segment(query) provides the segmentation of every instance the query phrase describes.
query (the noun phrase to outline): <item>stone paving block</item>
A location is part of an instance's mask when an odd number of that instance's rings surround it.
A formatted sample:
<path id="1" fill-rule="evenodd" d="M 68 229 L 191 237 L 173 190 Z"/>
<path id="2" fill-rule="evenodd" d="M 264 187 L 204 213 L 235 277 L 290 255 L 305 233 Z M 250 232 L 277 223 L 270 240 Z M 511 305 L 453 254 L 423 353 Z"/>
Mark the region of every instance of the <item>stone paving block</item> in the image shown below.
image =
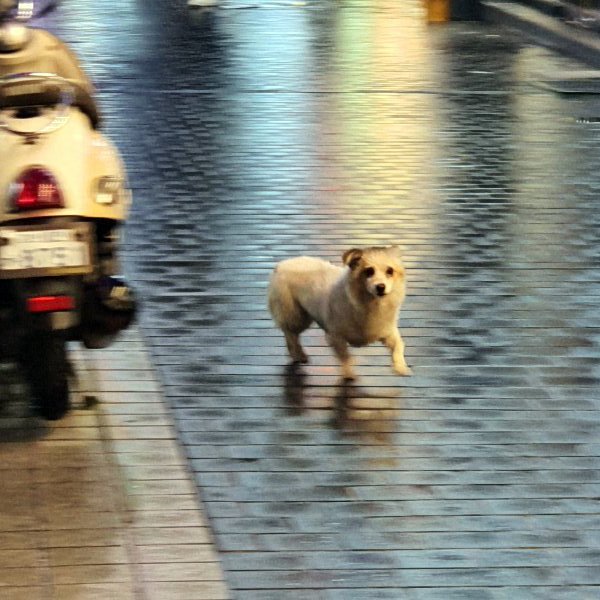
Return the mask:
<path id="1" fill-rule="evenodd" d="M 130 426 L 113 426 L 111 429 L 114 435 L 114 439 L 119 440 L 134 440 L 138 439 L 155 440 L 163 439 L 167 440 L 171 440 L 175 439 L 175 433 L 169 428 L 160 425 L 154 426 L 153 425 L 143 426 L 135 423 Z"/>
<path id="2" fill-rule="evenodd" d="M 202 562 L 218 562 L 218 556 L 213 547 L 208 544 L 165 544 L 138 545 L 136 548 L 136 554 L 140 563 L 144 564 L 165 563 L 176 562 L 180 563 L 191 562 L 195 563 Z"/>
<path id="3" fill-rule="evenodd" d="M 118 528 L 82 528 L 73 529 L 50 529 L 45 531 L 41 541 L 42 547 L 49 549 L 64 550 L 64 549 L 73 548 L 77 549 L 82 548 L 90 549 L 96 547 L 109 547 L 124 544 L 126 537 L 126 532 Z"/>
<path id="4" fill-rule="evenodd" d="M 21 587 L 0 587 L 0 600 L 46 600 L 48 597 L 48 588 L 43 586 L 25 586 Z"/>
<path id="5" fill-rule="evenodd" d="M 6 550 L 2 549 L 0 552 L 0 568 L 5 569 L 19 568 L 26 564 L 31 565 L 32 568 L 40 567 L 44 566 L 43 560 L 44 556 L 38 549 L 24 549 L 18 550 L 14 549 Z"/>
<path id="6" fill-rule="evenodd" d="M 147 434 L 148 430 L 143 428 L 150 427 L 159 427 L 167 429 L 170 428 L 171 422 L 167 416 L 155 413 L 151 414 L 138 415 L 134 414 L 118 415 L 111 414 L 106 416 L 106 424 L 114 428 L 120 427 L 126 432 L 132 429 L 141 428 L 143 432 Z M 171 433 L 172 437 L 175 434 Z"/>
<path id="7" fill-rule="evenodd" d="M 108 419 L 114 418 L 115 419 L 140 418 L 148 417 L 151 418 L 160 418 L 165 417 L 169 414 L 163 404 L 158 402 L 152 403 L 126 403 L 119 402 L 110 404 L 104 400 L 103 405 Z"/>
<path id="8" fill-rule="evenodd" d="M 105 464 L 104 453 L 104 448 L 101 440 L 92 440 L 78 441 L 70 439 L 58 441 L 54 441 L 44 438 L 31 447 L 24 449 L 24 452 L 35 456 L 35 464 L 41 468 L 56 467 L 61 467 L 100 466 Z"/>
<path id="9" fill-rule="evenodd" d="M 303 590 L 286 590 L 285 595 L 287 600 L 304 600 L 307 596 L 315 600 L 328 600 L 333 597 L 334 590 L 319 590 L 311 587 Z M 253 600 L 279 600 L 282 591 L 264 590 L 243 590 L 243 597 Z M 372 594 L 371 598 L 385 598 L 385 591 L 379 590 L 370 590 L 366 589 L 360 590 L 349 590 L 345 589 L 339 591 L 343 592 L 343 598 L 350 598 L 353 596 L 358 600 L 358 596 L 354 594 L 362 594 L 361 598 L 369 598 L 368 594 Z"/>
<path id="10" fill-rule="evenodd" d="M 206 525 L 201 515 L 195 510 L 138 510 L 134 508 L 128 512 L 128 516 L 131 520 L 131 526 L 136 527 L 202 527 Z"/>
<path id="11" fill-rule="evenodd" d="M 109 392 L 128 393 L 132 392 L 136 393 L 140 393 L 144 395 L 150 395 L 154 393 L 159 393 L 159 386 L 157 382 L 153 381 L 141 380 L 137 381 L 135 380 L 131 381 L 127 380 L 121 381 L 112 381 L 111 379 L 102 381 L 99 385 L 99 392 Z M 81 388 L 80 392 L 95 391 L 92 390 Z"/>
<path id="12" fill-rule="evenodd" d="M 481 586 L 466 589 L 462 588 L 441 587 L 407 588 L 402 591 L 402 597 L 408 600 L 478 600 L 482 598 L 493 600 L 510 600 L 510 598 L 521 597 L 525 594 L 536 600 L 542 600 L 548 597 L 555 597 L 568 600 L 576 600 L 582 597 L 586 600 L 591 600 L 591 596 L 595 591 L 593 587 L 581 586 L 576 589 L 567 589 L 554 586 L 547 587 L 541 586 L 530 590 L 522 586 L 504 586 L 500 588 L 493 588 Z M 331 588 L 327 590 L 310 589 L 306 591 L 300 590 L 289 590 L 284 593 L 289 600 L 300 600 L 306 597 L 307 591 L 312 598 L 320 600 L 397 600 L 397 590 L 391 589 L 356 588 L 352 589 L 342 588 Z M 254 591 L 244 591 L 244 596 L 252 600 L 278 600 L 280 592 L 264 590 Z"/>
<path id="13" fill-rule="evenodd" d="M 123 546 L 114 545 L 110 546 L 83 546 L 64 548 L 52 548 L 48 550 L 48 562 L 51 567 L 73 566 L 94 565 L 107 565 L 126 564 L 129 560 L 126 549 Z"/>
<path id="14" fill-rule="evenodd" d="M 197 510 L 197 496 L 194 494 L 185 495 L 172 493 L 173 494 L 160 494 L 156 495 L 142 494 L 132 495 L 129 500 L 129 506 L 131 510 L 140 511 L 161 511 L 168 510 L 172 511 Z"/>
<path id="15" fill-rule="evenodd" d="M 16 531 L 31 531 L 36 530 L 38 526 L 38 522 L 33 514 L 33 503 L 28 508 L 25 503 L 15 500 L 13 508 L 8 507 L 0 516 L 0 530 L 4 532 Z M 24 509 L 28 512 L 23 515 Z"/>
<path id="16" fill-rule="evenodd" d="M 123 440 L 118 437 L 112 441 L 112 446 L 119 455 L 123 454 L 125 455 L 132 454 L 152 456 L 152 452 L 159 452 L 163 454 L 165 459 L 170 460 L 180 460 L 180 453 L 176 444 L 168 440 L 157 439 L 155 440 Z M 164 466 L 165 460 L 157 460 L 156 462 Z"/>
<path id="17" fill-rule="evenodd" d="M 109 355 L 104 352 L 95 353 L 95 359 L 92 371 L 105 372 L 126 371 L 130 370 L 135 371 L 151 372 L 153 367 L 148 357 L 138 351 L 127 350 L 124 344 L 122 344 L 123 351 Z M 76 357 L 73 362 L 76 367 L 86 361 Z"/>
<path id="18" fill-rule="evenodd" d="M 46 483 L 59 483 L 84 482 L 88 484 L 95 482 L 105 482 L 111 475 L 111 469 L 106 464 L 102 465 L 94 464 L 93 463 L 85 466 L 59 467 L 53 466 L 43 469 L 31 469 L 33 481 L 36 485 Z M 58 463 L 54 462 L 51 464 L 55 465 Z"/>
<path id="19" fill-rule="evenodd" d="M 101 564 L 99 565 L 71 565 L 65 566 L 55 565 L 52 569 L 52 577 L 56 585 L 83 584 L 92 584 L 115 583 L 131 584 L 132 580 L 132 575 L 127 565 L 117 564 Z"/>
<path id="20" fill-rule="evenodd" d="M 128 582 L 120 582 L 116 583 L 106 583 L 96 584 L 92 583 L 76 584 L 58 584 L 53 587 L 53 600 L 133 600 L 137 597 L 134 589 Z"/>
<path id="21" fill-rule="evenodd" d="M 201 564 L 193 564 L 182 562 L 172 563 L 162 563 L 142 564 L 141 569 L 143 580 L 150 582 L 166 582 L 170 581 L 177 582 L 208 582 L 212 581 L 216 582 L 220 582 L 221 578 L 221 574 L 218 563 L 210 562 L 205 562 Z"/>
<path id="22" fill-rule="evenodd" d="M 163 397 L 160 392 L 139 392 L 132 391 L 120 392 L 104 391 L 102 395 L 103 402 L 109 405 L 117 404 L 122 406 L 124 411 L 131 407 L 135 411 L 135 404 L 140 405 L 140 409 L 150 410 L 154 410 L 154 405 L 157 404 L 157 411 L 162 405 Z"/>
<path id="23" fill-rule="evenodd" d="M 113 529 L 117 528 L 121 525 L 121 521 L 119 513 L 115 511 L 103 512 L 92 510 L 85 512 L 80 511 L 77 507 L 72 506 L 69 508 L 44 506 L 43 504 L 37 508 L 35 513 L 37 518 L 45 523 L 51 523 L 52 529 L 59 530 L 71 530 L 92 528 L 101 529 Z"/>
<path id="24" fill-rule="evenodd" d="M 54 428 L 60 430 L 68 428 L 68 429 L 77 428 L 90 428 L 95 427 L 96 423 L 95 415 L 85 414 L 80 411 L 73 411 L 64 418 L 57 421 Z"/>
<path id="25" fill-rule="evenodd" d="M 147 452 L 131 452 L 121 453 L 115 456 L 116 461 L 120 467 L 133 469 L 139 467 L 150 467 L 159 463 L 169 467 L 180 467 L 185 460 L 179 456 L 173 456 L 170 452 L 152 451 Z"/>
<path id="26" fill-rule="evenodd" d="M 89 441 L 87 440 L 94 441 L 99 440 L 99 433 L 97 429 L 92 427 L 63 427 L 53 429 L 48 434 L 47 439 L 50 441 L 69 441 L 74 440 Z"/>
<path id="27" fill-rule="evenodd" d="M 159 479 L 147 479 L 143 478 L 145 474 L 139 476 L 134 472 L 132 478 L 129 483 L 128 490 L 132 497 L 132 501 L 136 501 L 135 496 L 140 495 L 160 496 L 187 495 L 194 493 L 194 488 L 192 483 L 189 478 L 174 479 L 167 477 L 163 480 Z"/>
<path id="28" fill-rule="evenodd" d="M 19 529 L 15 531 L 8 531 L 0 530 L 0 545 L 5 551 L 12 550 L 32 549 L 37 547 L 37 535 L 25 529 Z"/>
<path id="29" fill-rule="evenodd" d="M 227 590 L 224 585 L 216 582 L 201 582 L 193 581 L 185 582 L 153 582 L 146 587 L 149 600 L 195 600 L 200 598 L 203 600 L 226 600 L 230 597 Z"/>
<path id="30" fill-rule="evenodd" d="M 5 568 L 0 565 L 0 589 L 7 587 L 15 587 L 23 585 L 24 583 L 33 587 L 44 585 L 48 574 L 47 570 L 42 568 L 32 569 L 31 566 L 25 567 L 17 567 Z"/>
<path id="31" fill-rule="evenodd" d="M 185 483 L 189 481 L 188 475 L 188 471 L 185 465 L 166 465 L 162 466 L 144 465 L 135 465 L 123 466 L 123 471 L 132 485 L 138 485 L 140 481 L 163 481 L 163 483 L 168 480 L 170 485 L 172 485 L 174 493 L 190 493 L 195 489 L 192 487 L 186 487 Z"/>
<path id="32" fill-rule="evenodd" d="M 209 544 L 211 540 L 211 532 L 207 527 L 199 526 L 166 527 L 154 526 L 149 526 L 147 527 L 139 527 L 134 530 L 132 535 L 136 544 L 140 546 L 147 546 L 157 544 L 166 545 L 189 544 Z"/>

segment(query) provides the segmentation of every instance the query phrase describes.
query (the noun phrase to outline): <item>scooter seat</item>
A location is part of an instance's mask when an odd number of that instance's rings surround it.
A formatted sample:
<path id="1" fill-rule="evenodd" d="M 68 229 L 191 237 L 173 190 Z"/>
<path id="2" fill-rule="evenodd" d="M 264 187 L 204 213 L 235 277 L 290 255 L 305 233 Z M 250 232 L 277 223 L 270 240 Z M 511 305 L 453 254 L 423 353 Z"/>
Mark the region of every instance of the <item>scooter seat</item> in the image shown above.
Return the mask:
<path id="1" fill-rule="evenodd" d="M 41 79 L 39 83 L 29 80 L 20 91 L 18 85 L 13 85 L 6 87 L 0 85 L 0 109 L 13 108 L 17 109 L 29 107 L 50 107 L 59 104 L 61 100 L 59 89 L 46 86 Z M 93 97 L 82 85 L 74 81 L 69 81 L 74 91 L 74 97 L 72 105 L 78 108 L 87 115 L 93 128 L 98 129 L 100 125 L 100 117 L 97 105 Z"/>

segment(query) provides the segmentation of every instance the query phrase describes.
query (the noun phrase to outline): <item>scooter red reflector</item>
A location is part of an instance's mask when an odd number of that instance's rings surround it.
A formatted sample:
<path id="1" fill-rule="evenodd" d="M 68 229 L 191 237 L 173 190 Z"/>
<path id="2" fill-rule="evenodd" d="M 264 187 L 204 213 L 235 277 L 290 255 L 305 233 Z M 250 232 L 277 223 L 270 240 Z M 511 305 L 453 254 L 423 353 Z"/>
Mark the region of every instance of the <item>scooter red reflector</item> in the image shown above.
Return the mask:
<path id="1" fill-rule="evenodd" d="M 63 198 L 55 178 L 49 171 L 41 168 L 33 168 L 24 172 L 15 183 L 15 196 L 13 202 L 15 209 L 19 211 L 53 208 L 62 208 L 64 204 Z"/>
<path id="2" fill-rule="evenodd" d="M 70 311 L 75 309 L 75 301 L 73 297 L 67 296 L 40 296 L 40 297 L 27 298 L 27 310 L 31 313 L 41 313 L 65 311 Z"/>

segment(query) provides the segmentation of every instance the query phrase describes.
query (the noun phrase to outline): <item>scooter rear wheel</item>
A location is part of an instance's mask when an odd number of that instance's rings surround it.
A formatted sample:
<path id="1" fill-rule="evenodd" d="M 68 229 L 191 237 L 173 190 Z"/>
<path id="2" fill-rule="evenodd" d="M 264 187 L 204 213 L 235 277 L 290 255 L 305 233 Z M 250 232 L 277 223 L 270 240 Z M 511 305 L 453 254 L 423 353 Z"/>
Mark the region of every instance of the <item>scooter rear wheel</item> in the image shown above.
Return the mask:
<path id="1" fill-rule="evenodd" d="M 65 341 L 53 333 L 41 333 L 26 340 L 23 356 L 23 365 L 33 395 L 34 405 L 39 415 L 48 420 L 56 420 L 61 418 L 68 412 L 70 405 L 68 376 L 69 372 Z"/>

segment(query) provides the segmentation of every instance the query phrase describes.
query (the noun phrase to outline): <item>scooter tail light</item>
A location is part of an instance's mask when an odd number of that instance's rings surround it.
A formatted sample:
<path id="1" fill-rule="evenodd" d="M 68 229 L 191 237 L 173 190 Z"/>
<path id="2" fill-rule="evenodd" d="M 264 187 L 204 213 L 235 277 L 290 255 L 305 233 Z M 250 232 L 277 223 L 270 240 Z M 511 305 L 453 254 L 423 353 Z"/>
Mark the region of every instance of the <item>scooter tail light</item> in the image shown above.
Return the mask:
<path id="1" fill-rule="evenodd" d="M 39 167 L 35 167 L 27 170 L 13 183 L 13 206 L 16 211 L 23 211 L 53 208 L 60 208 L 64 207 L 64 202 L 62 194 L 55 178 L 48 170 Z"/>
<path id="2" fill-rule="evenodd" d="M 69 296 L 39 296 L 35 297 L 27 298 L 27 311 L 35 314 L 40 313 L 71 311 L 75 309 L 75 301 L 73 297 Z"/>

